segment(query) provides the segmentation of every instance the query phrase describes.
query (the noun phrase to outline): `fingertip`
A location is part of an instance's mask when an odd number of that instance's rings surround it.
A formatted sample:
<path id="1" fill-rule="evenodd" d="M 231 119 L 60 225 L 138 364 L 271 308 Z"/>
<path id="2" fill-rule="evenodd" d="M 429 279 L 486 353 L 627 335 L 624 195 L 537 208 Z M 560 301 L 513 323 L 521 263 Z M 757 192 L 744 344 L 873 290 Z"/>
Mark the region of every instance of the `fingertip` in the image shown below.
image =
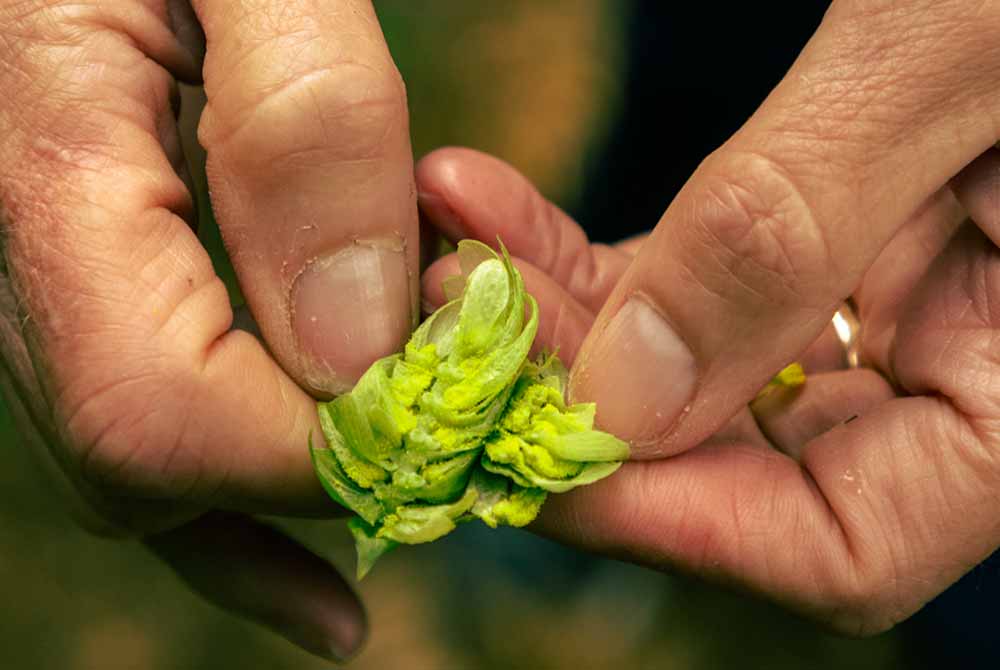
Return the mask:
<path id="1" fill-rule="evenodd" d="M 544 212 L 547 203 L 527 178 L 506 162 L 482 152 L 460 147 L 445 147 L 425 156 L 417 165 L 415 178 L 420 208 L 431 224 L 436 226 L 454 242 L 466 237 L 476 239 L 495 247 L 496 238 L 500 236 L 513 254 L 532 259 L 528 251 L 539 245 L 539 226 L 545 223 L 536 220 L 540 212 Z"/>
<path id="2" fill-rule="evenodd" d="M 418 207 L 431 225 L 453 242 L 468 237 L 475 237 L 475 224 L 460 214 L 465 202 L 489 195 L 489 180 L 498 174 L 498 166 L 507 167 L 502 162 L 474 150 L 458 147 L 445 147 L 427 154 L 416 164 L 415 173 Z M 498 164 L 483 166 L 484 161 Z"/>
<path id="3" fill-rule="evenodd" d="M 276 529 L 241 515 L 212 513 L 179 528 L 146 538 L 147 546 L 203 597 L 233 614 L 263 625 L 306 651 L 335 662 L 344 662 L 357 655 L 367 638 L 368 624 L 366 612 L 355 592 L 330 563 L 309 551 Z"/>
<path id="4" fill-rule="evenodd" d="M 452 208 L 442 193 L 432 188 L 428 189 L 421 189 L 418 181 L 417 203 L 420 213 L 431 227 L 450 241 L 455 242 L 465 237 L 465 229 L 461 220 Z"/>
<path id="5" fill-rule="evenodd" d="M 629 253 L 604 245 L 591 245 L 584 231 L 562 210 L 543 196 L 528 179 L 514 167 L 495 157 L 470 149 L 447 147 L 427 155 L 418 163 L 416 180 L 419 206 L 428 224 L 454 242 L 469 237 L 496 248 L 499 237 L 512 255 L 527 261 L 549 276 L 579 302 L 590 309 L 599 308 L 631 259 Z"/>
<path id="6" fill-rule="evenodd" d="M 331 600 L 326 601 L 325 619 L 320 626 L 328 632 L 326 643 L 329 655 L 323 653 L 320 647 L 321 654 L 343 664 L 359 655 L 368 640 L 369 628 L 367 612 L 360 600 L 345 582 L 346 593 L 350 595 L 350 599 L 339 599 L 338 604 Z M 342 578 L 338 573 L 337 578 L 343 582 Z M 345 591 L 341 590 L 337 595 L 342 595 Z"/>
<path id="7" fill-rule="evenodd" d="M 502 165 L 507 165 L 489 155 L 469 148 L 448 146 L 437 149 L 427 154 L 418 161 L 415 167 L 415 177 L 418 191 L 441 192 L 450 192 L 463 185 L 466 177 L 473 173 L 486 162 Z M 489 167 L 495 168 L 496 164 Z"/>

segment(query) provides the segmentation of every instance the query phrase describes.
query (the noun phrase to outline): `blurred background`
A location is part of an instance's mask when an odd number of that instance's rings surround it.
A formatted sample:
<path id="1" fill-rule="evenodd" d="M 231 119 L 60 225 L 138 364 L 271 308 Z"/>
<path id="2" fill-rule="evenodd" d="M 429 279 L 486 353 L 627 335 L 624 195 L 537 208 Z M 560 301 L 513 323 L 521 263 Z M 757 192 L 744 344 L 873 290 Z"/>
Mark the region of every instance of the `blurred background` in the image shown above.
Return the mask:
<path id="1" fill-rule="evenodd" d="M 827 2 L 809 2 L 675 8 L 673 3 L 642 0 L 496 0 L 385 0 L 377 3 L 385 34 L 408 87 L 415 155 L 449 144 L 472 146 L 504 158 L 532 178 L 543 193 L 575 215 L 596 239 L 615 240 L 651 227 L 689 173 L 746 119 L 780 77 L 820 20 Z M 372 633 L 367 648 L 349 667 L 368 670 L 536 669 L 885 668 L 998 666 L 990 660 L 999 594 L 996 563 L 986 563 L 915 618 L 887 634 L 861 641 L 835 637 L 759 601 L 691 581 L 584 555 L 518 531 L 489 531 L 471 523 L 439 543 L 394 552 L 358 587 L 369 608 Z M 0 621 L 0 668 L 83 670 L 304 669 L 330 667 L 273 635 L 224 615 L 190 595 L 177 578 L 138 545 L 97 540 L 74 527 L 35 473 L 0 406 Z M 342 523 L 274 520 L 321 555 L 353 574 L 353 547 Z M 205 226 L 205 244 L 216 253 L 220 272 L 231 279 L 214 232 Z"/>

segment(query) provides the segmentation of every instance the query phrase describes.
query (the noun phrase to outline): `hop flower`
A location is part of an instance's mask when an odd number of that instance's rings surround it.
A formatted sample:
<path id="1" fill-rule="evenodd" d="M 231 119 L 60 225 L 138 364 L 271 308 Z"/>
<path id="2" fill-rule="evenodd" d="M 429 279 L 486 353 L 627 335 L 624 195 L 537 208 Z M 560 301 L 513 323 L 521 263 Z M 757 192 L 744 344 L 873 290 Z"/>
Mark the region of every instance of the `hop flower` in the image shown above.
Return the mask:
<path id="1" fill-rule="evenodd" d="M 430 542 L 450 532 L 460 522 L 478 518 L 490 526 L 523 526 L 535 519 L 548 492 L 563 492 L 611 475 L 628 455 L 628 445 L 613 436 L 593 429 L 594 404 L 565 405 L 566 371 L 554 354 L 529 362 L 528 355 L 538 328 L 538 307 L 504 249 L 502 257 L 481 242 L 463 241 L 458 246 L 463 276 L 448 279 L 444 290 L 455 298 L 429 317 L 413 334 L 403 352 L 375 362 L 351 392 L 317 407 L 327 447 L 311 448 L 316 473 L 330 497 L 358 515 L 348 522 L 357 544 L 359 578 L 364 576 L 380 556 L 399 544 Z"/>

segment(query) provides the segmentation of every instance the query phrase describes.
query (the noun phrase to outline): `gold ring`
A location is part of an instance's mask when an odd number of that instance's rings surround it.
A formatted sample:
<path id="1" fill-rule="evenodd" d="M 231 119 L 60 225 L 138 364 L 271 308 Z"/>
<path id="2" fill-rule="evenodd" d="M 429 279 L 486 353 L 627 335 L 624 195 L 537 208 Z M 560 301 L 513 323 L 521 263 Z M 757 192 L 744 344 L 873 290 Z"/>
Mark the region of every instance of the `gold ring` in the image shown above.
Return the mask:
<path id="1" fill-rule="evenodd" d="M 847 369 L 855 369 L 861 366 L 861 323 L 858 317 L 853 301 L 849 297 L 835 313 L 832 319 L 832 324 L 837 337 L 843 348 Z"/>

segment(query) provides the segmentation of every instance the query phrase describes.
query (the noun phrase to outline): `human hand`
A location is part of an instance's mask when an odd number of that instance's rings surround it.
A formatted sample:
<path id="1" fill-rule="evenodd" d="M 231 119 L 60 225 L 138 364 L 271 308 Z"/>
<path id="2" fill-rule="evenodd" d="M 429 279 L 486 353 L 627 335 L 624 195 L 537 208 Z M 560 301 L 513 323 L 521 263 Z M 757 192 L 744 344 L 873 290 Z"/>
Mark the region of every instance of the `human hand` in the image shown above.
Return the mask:
<path id="1" fill-rule="evenodd" d="M 589 243 L 581 230 L 509 166 L 469 150 L 446 149 L 427 156 L 417 167 L 418 198 L 427 221 L 451 238 L 504 239 L 542 311 L 538 341 L 574 365 L 571 377 L 578 398 L 598 401 L 598 420 L 635 440 L 637 461 L 626 463 L 613 478 L 549 499 L 535 528 L 545 534 L 588 549 L 663 568 L 674 568 L 755 591 L 852 634 L 877 632 L 906 617 L 1000 545 L 997 502 L 1000 491 L 998 376 L 991 351 L 1000 325 L 992 305 L 1000 298 L 1000 151 L 990 150 L 915 209 L 860 277 L 853 294 L 863 323 L 861 349 L 867 369 L 848 369 L 830 319 L 839 302 L 804 308 L 796 297 L 838 281 L 788 253 L 769 271 L 740 264 L 764 261 L 724 247 L 678 245 L 712 219 L 670 217 L 684 198 L 703 198 L 696 175 L 652 237 L 610 246 Z M 657 360 L 657 351 L 674 351 L 673 340 L 653 333 L 654 351 L 633 353 L 647 325 L 607 326 L 609 308 L 635 295 L 658 300 L 674 291 L 689 293 L 674 299 L 686 341 L 696 347 L 697 392 L 673 430 L 644 442 L 638 438 L 667 400 L 684 367 Z M 802 360 L 810 374 L 804 388 L 747 405 L 784 363 Z M 442 303 L 441 279 L 456 272 L 454 257 L 445 257 L 424 273 L 424 296 L 430 308 Z M 846 240 L 838 262 L 853 268 L 851 239 Z M 789 225 L 793 213 L 757 225 Z M 732 376 L 716 368 L 716 357 L 731 362 Z M 627 293 L 630 281 L 641 281 L 636 293 Z M 721 199 L 704 201 L 709 208 L 728 202 Z"/>
<path id="2" fill-rule="evenodd" d="M 314 653 L 343 657 L 355 651 L 364 634 L 364 615 L 354 594 L 332 567 L 281 534 L 238 513 L 326 514 L 330 503 L 313 474 L 307 447 L 310 434 L 319 432 L 313 400 L 301 387 L 327 394 L 348 388 L 373 359 L 397 350 L 416 318 L 417 225 L 404 90 L 367 0 L 302 1 L 196 0 L 120 1 L 0 0 L 0 206 L 4 258 L 0 295 L 0 348 L 4 364 L 4 398 L 31 449 L 87 527 L 108 534 L 140 536 L 205 597 L 241 615 L 268 625 Z M 198 83 L 203 73 L 208 102 L 200 126 L 215 211 L 251 311 L 266 344 L 233 326 L 228 294 L 195 235 L 192 199 L 176 129 L 177 80 Z"/>

